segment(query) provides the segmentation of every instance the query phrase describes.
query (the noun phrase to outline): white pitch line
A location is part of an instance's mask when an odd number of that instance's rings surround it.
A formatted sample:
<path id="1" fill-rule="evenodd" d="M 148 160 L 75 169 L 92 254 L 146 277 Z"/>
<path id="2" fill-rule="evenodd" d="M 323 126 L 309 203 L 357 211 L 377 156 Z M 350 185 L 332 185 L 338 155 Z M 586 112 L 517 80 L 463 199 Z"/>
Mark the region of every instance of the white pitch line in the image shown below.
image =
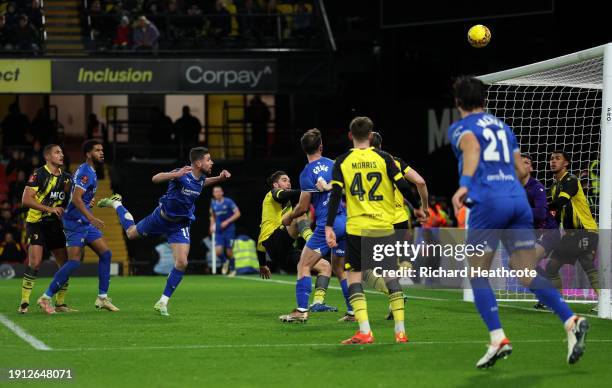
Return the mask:
<path id="1" fill-rule="evenodd" d="M 0 322 L 19 337 L 36 349 L 48 351 L 53 349 L 48 346 L 44 343 L 35 337 L 26 332 L 25 330 L 2 314 L 0 314 Z"/>
<path id="2" fill-rule="evenodd" d="M 160 346 L 147 346 L 141 347 L 137 346 L 131 347 L 97 347 L 77 348 L 53 349 L 53 351 L 62 352 L 101 351 L 123 351 L 162 350 L 187 350 L 191 349 L 196 350 L 214 349 L 263 348 L 291 348 L 314 347 L 338 347 L 349 348 L 356 345 L 345 345 L 338 343 L 289 343 L 287 344 L 215 344 Z M 463 345 L 486 344 L 487 340 L 479 340 L 451 341 L 411 341 L 406 345 Z M 557 343 L 561 344 L 565 342 L 561 339 L 555 340 L 535 340 L 522 340 L 512 341 L 513 344 L 546 343 Z M 588 343 L 612 343 L 612 339 L 601 339 L 599 340 L 589 340 Z M 366 346 L 387 346 L 396 345 L 395 343 L 377 342 Z"/>
<path id="3" fill-rule="evenodd" d="M 236 279 L 247 280 L 276 283 L 278 284 L 295 285 L 295 282 L 286 281 L 282 280 L 268 279 L 264 279 L 252 277 L 225 277 L 228 279 Z M 460 302 L 473 303 L 473 302 L 460 299 L 439 298 L 418 296 L 406 295 L 409 299 L 421 300 L 442 301 L 456 301 Z M 505 304 L 499 304 L 500 307 L 511 309 L 535 312 L 544 313 L 553 313 L 548 310 L 538 310 L 531 308 L 524 307 Z M 384 295 L 382 292 L 374 290 L 365 290 L 366 293 Z M 600 318 L 596 315 L 592 314 L 583 313 L 578 315 L 593 318 Z M 341 290 L 341 288 L 336 286 L 328 286 L 329 289 Z"/>
<path id="4" fill-rule="evenodd" d="M 271 279 L 264 279 L 253 277 L 241 277 L 235 276 L 237 277 L 225 277 L 228 279 L 235 279 L 256 281 L 265 282 L 270 282 L 279 284 L 292 285 L 296 285 L 295 281 L 292 282 L 290 281 Z M 406 295 L 410 299 L 428 300 L 435 301 L 449 301 L 453 299 L 450 299 L 417 296 Z M 374 290 L 365 290 L 366 293 L 384 295 L 382 292 Z M 341 290 L 341 287 L 335 286 L 330 286 L 327 288 L 337 290 Z"/>

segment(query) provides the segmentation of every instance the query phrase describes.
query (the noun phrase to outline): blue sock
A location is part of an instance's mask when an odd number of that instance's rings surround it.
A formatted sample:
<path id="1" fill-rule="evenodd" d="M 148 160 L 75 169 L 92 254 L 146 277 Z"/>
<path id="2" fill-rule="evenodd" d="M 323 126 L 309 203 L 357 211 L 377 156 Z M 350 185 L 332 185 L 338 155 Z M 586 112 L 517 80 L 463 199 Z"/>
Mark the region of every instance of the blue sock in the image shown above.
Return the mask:
<path id="1" fill-rule="evenodd" d="M 229 270 L 231 271 L 235 270 L 235 260 L 232 256 L 232 258 L 229 258 Z"/>
<path id="2" fill-rule="evenodd" d="M 133 217 L 126 208 L 122 205 L 121 205 L 116 208 L 116 211 L 118 215 L 118 217 L 123 229 L 126 231 L 132 226 L 135 225 Z"/>
<path id="3" fill-rule="evenodd" d="M 109 286 L 110 280 L 110 271 L 112 252 L 108 250 L 99 255 L 98 269 L 99 285 L 99 295 L 103 295 L 108 293 Z"/>
<path id="4" fill-rule="evenodd" d="M 305 276 L 298 280 L 296 284 L 296 295 L 297 307 L 301 309 L 308 310 L 308 305 L 309 299 L 312 289 L 312 282 L 310 276 Z"/>
<path id="5" fill-rule="evenodd" d="M 569 307 L 560 294 L 557 289 L 555 289 L 551 282 L 545 278 L 539 275 L 537 275 L 532 281 L 530 285 L 530 291 L 534 293 L 540 302 L 551 308 L 554 312 L 561 320 L 564 323 L 575 314 L 573 312 Z"/>
<path id="6" fill-rule="evenodd" d="M 491 331 L 502 328 L 501 323 L 499 318 L 497 302 L 494 293 L 490 286 L 488 279 L 480 277 L 469 280 L 472 286 L 474 297 L 474 303 L 483 320 L 487 326 L 489 331 Z"/>
<path id="7" fill-rule="evenodd" d="M 173 268 L 168 277 L 167 280 L 166 286 L 163 293 L 166 297 L 170 297 L 178 286 L 182 279 L 184 274 L 184 272 L 179 270 L 175 268 Z"/>
<path id="8" fill-rule="evenodd" d="M 62 267 L 56 272 L 53 279 L 45 293 L 49 297 L 51 297 L 57 293 L 60 289 L 68 280 L 70 276 L 80 265 L 80 259 L 71 259 L 66 261 Z"/>
<path id="9" fill-rule="evenodd" d="M 349 298 L 348 283 L 347 279 L 344 279 L 340 281 L 340 283 L 343 295 L 345 299 L 345 303 L 347 307 L 347 311 L 353 311 L 352 307 L 350 303 Z"/>

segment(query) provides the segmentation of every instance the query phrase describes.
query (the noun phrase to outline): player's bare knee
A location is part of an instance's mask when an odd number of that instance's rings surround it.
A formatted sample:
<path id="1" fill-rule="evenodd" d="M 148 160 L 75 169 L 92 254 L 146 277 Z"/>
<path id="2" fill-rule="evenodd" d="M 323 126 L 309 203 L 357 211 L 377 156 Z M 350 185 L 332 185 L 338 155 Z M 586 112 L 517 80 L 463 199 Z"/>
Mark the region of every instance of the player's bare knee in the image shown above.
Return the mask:
<path id="1" fill-rule="evenodd" d="M 188 262 L 187 258 L 180 258 L 175 261 L 175 268 L 181 271 L 185 271 L 187 267 L 188 263 Z"/>

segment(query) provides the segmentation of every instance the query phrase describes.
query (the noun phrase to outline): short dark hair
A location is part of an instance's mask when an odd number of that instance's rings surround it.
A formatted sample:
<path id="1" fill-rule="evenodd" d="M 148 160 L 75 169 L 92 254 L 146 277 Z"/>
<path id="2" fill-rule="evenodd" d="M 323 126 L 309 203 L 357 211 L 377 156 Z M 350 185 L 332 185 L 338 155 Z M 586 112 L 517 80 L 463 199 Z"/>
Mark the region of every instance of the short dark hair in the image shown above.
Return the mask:
<path id="1" fill-rule="evenodd" d="M 272 187 L 274 183 L 276 183 L 283 175 L 287 175 L 287 173 L 281 170 L 275 172 L 267 178 L 267 182 L 268 186 Z"/>
<path id="2" fill-rule="evenodd" d="M 486 92 L 486 87 L 482 81 L 472 76 L 458 76 L 453 84 L 453 90 L 456 106 L 464 110 L 469 111 L 479 108 L 483 108 L 485 104 Z"/>
<path id="3" fill-rule="evenodd" d="M 530 154 L 526 153 L 521 153 L 521 157 L 523 158 L 527 158 L 528 160 L 533 161 L 533 159 Z"/>
<path id="4" fill-rule="evenodd" d="M 381 149 L 382 147 L 382 137 L 379 132 L 373 131 L 372 133 L 371 146 L 376 147 L 374 148 Z"/>
<path id="5" fill-rule="evenodd" d="M 369 135 L 374 127 L 372 120 L 370 118 L 363 116 L 358 116 L 353 119 L 350 124 L 349 128 L 352 135 L 354 139 L 358 141 L 362 141 L 368 139 Z"/>
<path id="6" fill-rule="evenodd" d="M 310 155 L 316 153 L 319 149 L 322 143 L 322 139 L 321 132 L 316 128 L 314 128 L 309 130 L 304 133 L 300 140 L 302 149 L 306 154 Z"/>
<path id="7" fill-rule="evenodd" d="M 62 148 L 57 144 L 47 144 L 43 149 L 43 155 L 46 156 L 50 154 L 55 147 L 59 147 Z"/>
<path id="8" fill-rule="evenodd" d="M 571 162 L 571 158 L 569 154 L 563 150 L 554 150 L 553 149 L 552 154 L 561 154 L 568 163 L 568 167 Z"/>
<path id="9" fill-rule="evenodd" d="M 207 154 L 209 154 L 209 150 L 205 147 L 196 147 L 191 149 L 189 154 L 190 162 L 193 163 L 198 160 L 202 158 Z"/>
<path id="10" fill-rule="evenodd" d="M 86 141 L 85 141 L 82 146 L 82 151 L 84 156 L 85 155 L 89 152 L 91 152 L 96 145 L 100 145 L 104 144 L 100 141 L 96 139 L 91 139 Z"/>

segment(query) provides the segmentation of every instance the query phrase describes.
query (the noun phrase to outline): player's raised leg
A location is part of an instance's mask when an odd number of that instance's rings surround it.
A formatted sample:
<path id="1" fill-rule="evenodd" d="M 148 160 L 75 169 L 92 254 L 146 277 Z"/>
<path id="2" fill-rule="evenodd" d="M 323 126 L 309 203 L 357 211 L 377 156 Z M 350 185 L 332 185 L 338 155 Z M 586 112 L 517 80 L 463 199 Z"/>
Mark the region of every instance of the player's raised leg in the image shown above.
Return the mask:
<path id="1" fill-rule="evenodd" d="M 114 208 L 118 216 L 120 224 L 126 233 L 128 239 L 132 240 L 138 238 L 139 236 L 132 214 L 123 206 L 122 201 L 122 196 L 119 194 L 114 194 L 110 197 L 103 198 L 99 200 L 97 206 L 102 208 L 106 208 L 110 207 Z"/>

